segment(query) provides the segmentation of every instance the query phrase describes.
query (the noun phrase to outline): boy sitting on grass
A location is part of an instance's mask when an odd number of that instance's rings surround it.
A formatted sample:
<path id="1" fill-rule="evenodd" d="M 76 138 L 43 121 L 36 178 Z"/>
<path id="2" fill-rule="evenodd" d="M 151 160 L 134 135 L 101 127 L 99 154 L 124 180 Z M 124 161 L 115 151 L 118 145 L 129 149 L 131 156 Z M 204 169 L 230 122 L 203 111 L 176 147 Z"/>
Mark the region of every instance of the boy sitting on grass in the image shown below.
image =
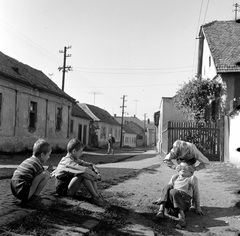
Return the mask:
<path id="1" fill-rule="evenodd" d="M 41 201 L 40 194 L 47 182 L 50 177 L 50 173 L 53 169 L 51 165 L 45 170 L 43 165 L 50 157 L 52 149 L 50 144 L 46 141 L 42 139 L 38 139 L 35 143 L 33 147 L 33 153 L 31 157 L 23 161 L 17 168 L 14 172 L 11 181 L 11 189 L 12 193 L 16 198 L 20 199 L 25 206 L 38 209 L 46 209 L 46 207 Z"/>
<path id="2" fill-rule="evenodd" d="M 160 205 L 157 215 L 158 218 L 164 218 L 165 213 L 173 216 L 178 217 L 178 221 L 177 228 L 186 227 L 186 218 L 185 213 L 190 209 L 191 205 L 191 201 L 192 199 L 195 208 L 195 212 L 200 215 L 203 215 L 200 205 L 200 198 L 199 194 L 198 181 L 197 177 L 193 175 L 194 171 L 194 167 L 182 161 L 177 168 L 179 175 L 173 175 L 168 184 L 162 190 L 161 197 L 157 201 L 153 202 Z"/>
<path id="3" fill-rule="evenodd" d="M 92 163 L 86 162 L 80 159 L 84 146 L 78 139 L 73 139 L 68 142 L 67 148 L 67 155 L 61 159 L 55 171 L 56 183 L 55 181 L 56 191 L 59 196 L 65 196 L 74 197 L 83 184 L 90 194 L 91 194 L 93 203 L 100 206 L 107 206 L 108 204 L 103 198 L 99 192 L 97 186 L 97 182 L 100 178 L 100 176 L 94 172 L 94 166 Z"/>

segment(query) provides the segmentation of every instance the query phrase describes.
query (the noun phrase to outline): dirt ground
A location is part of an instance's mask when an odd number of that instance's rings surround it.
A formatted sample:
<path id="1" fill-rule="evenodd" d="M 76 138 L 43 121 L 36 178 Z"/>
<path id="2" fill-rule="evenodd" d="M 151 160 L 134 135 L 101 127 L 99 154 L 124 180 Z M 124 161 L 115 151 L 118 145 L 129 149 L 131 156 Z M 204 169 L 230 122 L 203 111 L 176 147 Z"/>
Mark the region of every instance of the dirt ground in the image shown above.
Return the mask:
<path id="1" fill-rule="evenodd" d="M 99 157 L 98 162 L 95 158 L 96 163 L 102 163 L 109 158 L 108 164 L 97 164 L 104 180 L 98 184 L 105 198 L 111 203 L 112 207 L 103 213 L 91 212 L 90 209 L 79 209 L 62 206 L 58 206 L 58 212 L 56 213 L 59 217 L 59 212 L 65 212 L 67 209 L 68 215 L 72 214 L 72 219 L 82 217 L 96 217 L 100 222 L 94 231 L 88 236 L 105 235 L 115 236 L 120 235 L 136 235 L 130 232 L 132 225 L 139 225 L 145 229 L 149 228 L 153 231 L 155 236 L 170 235 L 174 235 L 193 236 L 197 235 L 208 236 L 235 236 L 240 235 L 240 170 L 234 165 L 226 163 L 213 162 L 209 168 L 195 173 L 199 180 L 200 193 L 202 209 L 205 215 L 200 217 L 193 212 L 187 212 L 187 228 L 180 230 L 175 228 L 177 221 L 169 219 L 157 219 L 156 215 L 158 207 L 151 203 L 159 197 L 162 187 L 168 182 L 170 178 L 176 172 L 166 167 L 162 162 L 162 158 L 154 154 L 142 154 L 139 152 L 134 154 L 132 158 L 119 162 L 122 157 Z M 128 227 L 127 233 L 123 233 L 122 228 Z M 49 219 L 54 218 L 49 215 Z M 114 163 L 111 159 L 115 158 Z M 140 233 L 139 235 L 145 235 Z"/>
<path id="2" fill-rule="evenodd" d="M 187 227 L 181 231 L 175 228 L 176 222 L 169 219 L 158 219 L 155 217 L 158 207 L 151 203 L 159 196 L 161 188 L 167 183 L 174 172 L 164 165 L 164 164 L 157 168 L 148 168 L 134 179 L 127 180 L 123 183 L 114 186 L 106 190 L 109 199 L 118 197 L 118 205 L 123 206 L 128 209 L 131 209 L 140 216 L 145 225 L 150 227 L 155 230 L 156 235 L 160 232 L 164 235 L 184 235 L 188 236 L 196 235 L 217 236 L 221 235 L 228 236 L 235 236 L 240 235 L 240 175 L 239 170 L 235 165 L 224 163 L 215 163 L 214 161 L 209 169 L 202 170 L 195 173 L 199 180 L 200 193 L 202 209 L 205 215 L 200 217 L 193 212 L 187 212 Z"/>

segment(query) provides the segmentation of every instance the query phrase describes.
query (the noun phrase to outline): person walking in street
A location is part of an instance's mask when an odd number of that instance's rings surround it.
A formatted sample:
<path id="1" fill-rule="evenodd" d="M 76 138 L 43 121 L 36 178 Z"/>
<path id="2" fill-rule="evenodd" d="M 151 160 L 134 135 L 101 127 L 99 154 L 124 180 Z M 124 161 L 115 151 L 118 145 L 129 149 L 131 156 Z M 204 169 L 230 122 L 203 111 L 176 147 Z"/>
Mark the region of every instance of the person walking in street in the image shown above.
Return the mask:
<path id="1" fill-rule="evenodd" d="M 111 135 L 113 134 L 109 134 L 108 143 L 108 149 L 107 153 L 109 154 L 111 154 L 109 153 L 114 154 L 114 148 L 115 138 Z"/>
<path id="2" fill-rule="evenodd" d="M 42 190 L 45 186 L 50 177 L 50 172 L 54 169 L 51 165 L 46 169 L 44 169 L 43 165 L 50 157 L 52 149 L 50 144 L 46 141 L 42 139 L 38 139 L 35 143 L 33 147 L 33 153 L 31 157 L 23 161 L 17 168 L 14 172 L 11 181 L 11 190 L 13 195 L 17 198 L 21 200 L 23 205 L 29 207 L 39 209 L 46 209 L 46 207 L 41 201 L 40 194 Z"/>
<path id="3" fill-rule="evenodd" d="M 191 201 L 193 202 L 195 211 L 196 214 L 203 215 L 200 205 L 200 198 L 199 194 L 198 181 L 197 177 L 193 175 L 194 173 L 194 167 L 191 165 L 189 165 L 185 162 L 180 162 L 178 170 L 178 175 L 173 175 L 171 178 L 169 183 L 162 190 L 161 196 L 156 203 L 160 205 L 157 215 L 158 218 L 164 218 L 165 215 L 171 215 L 178 218 L 177 228 L 186 227 L 186 212 L 190 209 Z"/>
<path id="4" fill-rule="evenodd" d="M 80 159 L 84 146 L 78 139 L 71 139 L 67 146 L 67 155 L 61 159 L 54 173 L 56 179 L 55 183 L 56 191 L 59 196 L 63 196 L 76 197 L 76 194 L 83 184 L 92 197 L 91 201 L 95 204 L 101 206 L 107 206 L 108 204 L 103 198 L 98 189 L 97 185 L 97 181 L 101 179 L 101 176 L 95 171 L 96 169 L 93 163 L 86 162 Z"/>
<path id="5" fill-rule="evenodd" d="M 193 166 L 196 172 L 207 167 L 210 163 L 207 157 L 204 156 L 197 148 L 193 143 L 188 142 L 181 140 L 177 140 L 173 143 L 173 147 L 163 160 L 163 162 L 167 164 L 167 166 L 171 168 L 171 169 L 175 169 L 178 167 L 171 160 L 175 159 L 178 165 L 181 161 L 185 161 L 188 164 Z M 195 164 L 198 160 L 199 163 L 196 167 Z"/>

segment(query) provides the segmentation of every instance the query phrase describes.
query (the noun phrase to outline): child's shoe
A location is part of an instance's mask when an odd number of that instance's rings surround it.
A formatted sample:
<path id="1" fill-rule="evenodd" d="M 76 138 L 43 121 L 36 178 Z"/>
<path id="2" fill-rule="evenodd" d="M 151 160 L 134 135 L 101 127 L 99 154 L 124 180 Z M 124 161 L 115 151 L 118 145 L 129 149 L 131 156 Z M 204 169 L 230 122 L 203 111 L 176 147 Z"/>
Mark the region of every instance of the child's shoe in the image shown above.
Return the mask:
<path id="1" fill-rule="evenodd" d="M 156 217 L 159 218 L 164 218 L 164 213 L 161 209 L 157 214 Z"/>
<path id="2" fill-rule="evenodd" d="M 180 219 L 179 220 L 179 221 L 177 225 L 176 224 L 176 228 L 181 229 L 186 227 L 186 219 L 182 218 Z"/>

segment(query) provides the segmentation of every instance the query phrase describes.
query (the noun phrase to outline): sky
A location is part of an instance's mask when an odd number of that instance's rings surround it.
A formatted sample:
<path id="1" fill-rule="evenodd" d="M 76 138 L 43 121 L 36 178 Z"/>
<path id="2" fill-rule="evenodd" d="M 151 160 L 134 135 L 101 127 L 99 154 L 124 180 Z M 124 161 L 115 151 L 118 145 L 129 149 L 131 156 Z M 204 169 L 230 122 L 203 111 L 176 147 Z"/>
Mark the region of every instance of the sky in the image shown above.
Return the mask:
<path id="1" fill-rule="evenodd" d="M 67 52 L 66 65 L 73 68 L 65 74 L 64 91 L 81 103 L 91 104 L 107 110 L 111 115 L 121 116 L 124 96 L 124 116 L 131 116 L 136 115 L 140 120 L 147 119 L 153 120 L 154 113 L 158 111 L 162 97 L 173 97 L 182 84 L 187 82 L 195 76 L 197 68 L 198 41 L 197 37 L 201 25 L 214 21 L 229 20 L 235 20 L 234 5 L 238 0 L 102 0 L 7 0 L 0 0 L 0 51 L 5 54 L 16 59 L 21 62 L 42 71 L 55 83 L 62 89 L 62 71 L 58 67 L 63 67 L 64 47 L 68 47 Z"/>

